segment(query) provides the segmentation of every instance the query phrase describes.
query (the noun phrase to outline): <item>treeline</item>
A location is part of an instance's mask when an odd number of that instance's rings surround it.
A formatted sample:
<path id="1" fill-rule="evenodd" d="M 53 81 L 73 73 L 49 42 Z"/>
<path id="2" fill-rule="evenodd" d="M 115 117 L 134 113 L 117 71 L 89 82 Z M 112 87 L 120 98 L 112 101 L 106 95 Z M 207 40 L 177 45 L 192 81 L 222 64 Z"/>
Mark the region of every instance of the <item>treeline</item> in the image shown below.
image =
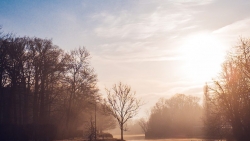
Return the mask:
<path id="1" fill-rule="evenodd" d="M 145 133 L 145 138 L 167 138 L 196 137 L 201 135 L 202 122 L 201 118 L 202 114 L 202 108 L 199 104 L 199 99 L 198 97 L 183 95 L 185 94 L 177 94 L 172 97 L 168 99 L 165 99 L 161 98 L 155 105 L 152 109 L 148 120 L 142 119 L 139 122 L 140 126 L 141 126 Z"/>
<path id="2" fill-rule="evenodd" d="M 0 36 L 0 128 L 0 138 L 9 138 L 5 140 L 16 140 L 19 138 L 26 138 L 20 136 L 24 136 L 33 140 L 39 139 L 39 136 L 47 137 L 48 134 L 52 134 L 52 129 L 54 128 L 51 138 L 56 136 L 62 138 L 70 137 L 75 133 L 79 125 L 83 125 L 84 120 L 89 121 L 86 117 L 96 106 L 96 101 L 101 98 L 98 93 L 98 89 L 96 85 L 97 81 L 97 76 L 90 64 L 90 53 L 83 47 L 67 52 L 64 51 L 57 46 L 53 44 L 52 40 L 33 37 L 16 37 L 11 34 L 5 34 L 1 31 Z M 19 131 L 27 132 L 19 135 Z"/>

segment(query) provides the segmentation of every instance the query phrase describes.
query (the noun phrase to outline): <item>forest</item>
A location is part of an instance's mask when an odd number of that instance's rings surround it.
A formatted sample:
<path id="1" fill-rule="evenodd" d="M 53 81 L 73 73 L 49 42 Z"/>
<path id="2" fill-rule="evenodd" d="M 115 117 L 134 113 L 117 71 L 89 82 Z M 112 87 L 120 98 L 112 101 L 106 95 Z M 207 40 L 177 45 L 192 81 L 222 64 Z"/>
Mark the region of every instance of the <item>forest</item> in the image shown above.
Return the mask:
<path id="1" fill-rule="evenodd" d="M 0 129 L 0 139 L 7 140 L 45 140 L 62 139 L 79 136 L 86 134 L 91 141 L 94 133 L 96 139 L 97 133 L 101 133 L 108 129 L 113 129 L 119 124 L 122 136 L 125 129 L 124 124 L 138 113 L 139 107 L 143 105 L 139 100 L 133 99 L 135 92 L 130 95 L 131 91 L 129 86 L 119 83 L 111 89 L 106 89 L 108 97 L 105 101 L 99 91 L 97 84 L 97 75 L 90 64 L 91 55 L 83 46 L 70 51 L 65 51 L 54 45 L 51 39 L 43 39 L 35 37 L 17 37 L 12 34 L 6 34 L 1 31 L 0 36 Z M 149 117 L 142 118 L 138 122 L 145 134 L 145 138 L 167 138 L 194 137 L 216 139 L 233 139 L 241 141 L 245 141 L 250 139 L 250 88 L 250 40 L 241 38 L 239 45 L 232 48 L 230 52 L 222 65 L 222 72 L 211 82 L 205 84 L 204 89 L 203 103 L 201 105 L 198 97 L 181 94 L 177 94 L 168 99 L 162 98 L 152 107 Z M 124 94 L 130 99 L 129 104 L 123 102 L 124 95 L 113 95 L 112 92 L 119 94 Z M 116 101 L 121 101 L 122 109 L 117 105 Z M 123 113 L 124 106 L 127 110 Z M 118 108 L 118 112 L 113 110 Z"/>
<path id="2" fill-rule="evenodd" d="M 7 140 L 16 140 L 20 138 L 25 138 L 36 139 L 44 137 L 57 138 L 64 138 L 74 136 L 79 132 L 77 128 L 84 124 L 88 127 L 94 116 L 94 110 L 97 111 L 98 117 L 103 119 L 98 123 L 100 131 L 115 126 L 113 120 L 109 118 L 111 116 L 99 113 L 98 107 L 101 107 L 101 98 L 96 85 L 97 81 L 97 76 L 90 64 L 90 54 L 83 46 L 76 49 L 66 52 L 61 49 L 57 46 L 53 44 L 52 40 L 33 37 L 17 37 L 12 34 L 5 34 L 1 31 L 0 38 L 0 112 L 0 136 L 4 138 L 6 136 Z"/>

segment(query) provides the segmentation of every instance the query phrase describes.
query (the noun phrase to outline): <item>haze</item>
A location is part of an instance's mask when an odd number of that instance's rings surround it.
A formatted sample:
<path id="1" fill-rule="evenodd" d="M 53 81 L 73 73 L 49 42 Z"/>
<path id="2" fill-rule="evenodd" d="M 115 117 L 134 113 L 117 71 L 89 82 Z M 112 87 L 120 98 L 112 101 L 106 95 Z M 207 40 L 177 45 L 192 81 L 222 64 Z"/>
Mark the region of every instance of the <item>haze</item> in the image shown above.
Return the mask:
<path id="1" fill-rule="evenodd" d="M 91 64 L 98 75 L 98 85 L 101 93 L 105 95 L 104 87 L 111 87 L 113 83 L 121 81 L 130 85 L 134 91 L 136 91 L 138 97 L 142 97 L 146 103 L 140 112 L 139 117 L 144 115 L 146 110 L 150 109 L 160 97 L 168 98 L 177 93 L 181 93 L 196 96 L 202 98 L 203 88 L 204 84 L 212 80 L 212 78 L 217 76 L 226 51 L 236 43 L 240 36 L 248 37 L 249 33 L 248 26 L 250 24 L 249 7 L 250 2 L 245 0 L 234 1 L 222 0 L 177 0 L 159 1 L 161 0 L 113 1 L 108 0 L 102 1 L 63 1 L 59 0 L 55 1 L 3 1 L 0 2 L 0 23 L 5 33 L 15 33 L 19 36 L 34 36 L 44 38 L 52 39 L 55 44 L 66 50 L 84 46 L 91 54 Z"/>

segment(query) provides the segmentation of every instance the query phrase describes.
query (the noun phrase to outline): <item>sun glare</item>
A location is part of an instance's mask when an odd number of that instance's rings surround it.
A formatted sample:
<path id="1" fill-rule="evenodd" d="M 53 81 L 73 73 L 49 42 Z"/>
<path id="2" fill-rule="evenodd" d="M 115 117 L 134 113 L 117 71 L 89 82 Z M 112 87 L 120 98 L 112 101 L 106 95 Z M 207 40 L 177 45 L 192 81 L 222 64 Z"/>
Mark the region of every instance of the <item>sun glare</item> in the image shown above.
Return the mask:
<path id="1" fill-rule="evenodd" d="M 184 67 L 183 69 L 186 76 L 191 79 L 197 81 L 209 81 L 219 73 L 221 69 L 221 63 L 223 62 L 225 55 L 225 47 L 215 36 L 208 34 L 198 34 L 196 35 L 190 36 L 186 38 L 182 47 L 181 46 L 181 50 L 185 63 Z"/>

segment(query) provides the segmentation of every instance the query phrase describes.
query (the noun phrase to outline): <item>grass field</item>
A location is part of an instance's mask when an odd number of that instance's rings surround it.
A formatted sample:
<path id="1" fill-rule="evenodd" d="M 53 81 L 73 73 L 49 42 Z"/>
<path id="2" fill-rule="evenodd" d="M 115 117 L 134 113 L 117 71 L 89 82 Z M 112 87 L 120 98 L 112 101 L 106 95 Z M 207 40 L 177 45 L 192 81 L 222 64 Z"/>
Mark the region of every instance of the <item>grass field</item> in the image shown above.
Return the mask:
<path id="1" fill-rule="evenodd" d="M 145 138 L 144 134 L 139 134 L 137 135 L 124 135 L 124 139 L 127 141 L 136 141 L 140 140 L 143 141 L 141 140 L 146 141 L 226 141 L 224 140 L 214 140 L 208 139 L 210 140 L 206 139 L 192 138 L 185 138 L 181 139 L 183 138 L 177 139 L 176 138 L 170 139 L 145 139 Z M 114 138 L 120 139 L 120 135 L 114 135 Z"/>
<path id="2" fill-rule="evenodd" d="M 145 139 L 144 134 L 139 134 L 137 135 L 124 135 L 124 139 L 127 141 L 227 141 L 225 140 L 216 140 L 208 139 L 192 138 L 180 138 L 176 139 L 178 138 L 161 139 Z M 82 138 L 74 138 L 76 139 L 66 140 L 68 139 L 64 140 L 54 140 L 57 141 L 87 141 L 82 139 Z M 114 138 L 119 139 L 120 139 L 120 135 L 113 135 Z M 114 141 L 116 140 L 110 139 L 105 140 L 108 141 Z"/>

